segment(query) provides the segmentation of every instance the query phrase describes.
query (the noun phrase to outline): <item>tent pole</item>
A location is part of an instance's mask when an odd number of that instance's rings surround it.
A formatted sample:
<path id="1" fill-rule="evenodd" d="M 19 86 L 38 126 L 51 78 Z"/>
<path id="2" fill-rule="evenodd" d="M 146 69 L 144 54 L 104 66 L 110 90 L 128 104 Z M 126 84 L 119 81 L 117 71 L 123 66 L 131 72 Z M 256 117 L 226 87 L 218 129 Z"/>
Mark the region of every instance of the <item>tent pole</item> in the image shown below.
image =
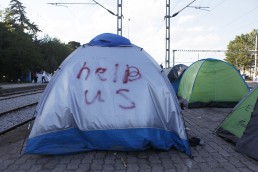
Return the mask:
<path id="1" fill-rule="evenodd" d="M 25 141 L 28 137 L 29 133 L 29 131 L 31 131 L 32 126 L 31 128 L 32 122 L 33 120 L 31 120 L 29 123 L 27 130 L 27 131 L 23 140 L 23 142 L 21 146 L 21 148 L 19 152 L 19 155 L 20 157 L 25 143 Z M 32 119 L 36 119 L 35 118 L 36 114 L 35 116 L 36 112 L 37 111 L 35 111 Z"/>

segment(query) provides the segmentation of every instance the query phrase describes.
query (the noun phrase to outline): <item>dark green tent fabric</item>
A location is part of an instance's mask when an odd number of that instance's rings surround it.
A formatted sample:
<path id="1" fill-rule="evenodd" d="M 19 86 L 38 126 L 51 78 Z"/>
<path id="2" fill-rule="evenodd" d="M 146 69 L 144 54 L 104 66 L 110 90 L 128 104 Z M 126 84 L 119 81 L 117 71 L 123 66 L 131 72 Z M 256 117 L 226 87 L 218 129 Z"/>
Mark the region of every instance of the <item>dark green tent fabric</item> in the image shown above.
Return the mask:
<path id="1" fill-rule="evenodd" d="M 258 160 L 258 149 L 253 150 L 255 149 L 258 144 L 258 101 L 257 103 L 258 95 L 258 85 L 248 93 L 234 108 L 228 115 L 223 122 L 219 125 L 215 131 L 216 134 L 222 137 L 226 140 L 230 141 L 236 144 L 236 149 L 237 151 L 254 158 Z"/>
<path id="2" fill-rule="evenodd" d="M 223 137 L 225 137 L 229 139 L 234 142 L 235 142 L 240 138 L 241 138 L 251 117 L 251 113 L 253 112 L 254 108 L 258 95 L 258 86 L 257 86 L 248 94 L 236 105 L 232 111 L 223 122 L 218 129 L 217 134 L 218 134 Z"/>
<path id="3" fill-rule="evenodd" d="M 192 64 L 184 73 L 181 80 L 178 92 L 178 96 L 181 103 L 185 106 L 189 108 L 208 107 L 233 107 L 248 93 L 249 89 L 246 83 L 243 79 L 240 74 L 233 66 L 226 62 L 220 60 L 214 59 L 202 59 Z"/>
<path id="4" fill-rule="evenodd" d="M 236 147 L 236 151 L 237 151 L 253 158 L 257 160 L 258 160 L 258 148 L 257 150 L 258 142 L 258 103 L 256 99 L 256 104 L 254 110 L 251 115 L 251 118 L 248 124 L 247 125 L 243 135 L 237 142 Z"/>

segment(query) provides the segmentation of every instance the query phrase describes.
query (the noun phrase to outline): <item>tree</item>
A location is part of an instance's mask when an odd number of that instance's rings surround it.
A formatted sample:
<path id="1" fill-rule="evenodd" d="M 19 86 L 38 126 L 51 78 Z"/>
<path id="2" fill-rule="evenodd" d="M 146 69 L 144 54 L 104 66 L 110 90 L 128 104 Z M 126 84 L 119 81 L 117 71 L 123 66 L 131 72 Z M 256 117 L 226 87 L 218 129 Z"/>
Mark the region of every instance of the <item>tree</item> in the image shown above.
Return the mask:
<path id="1" fill-rule="evenodd" d="M 43 69 L 51 73 L 56 70 L 63 61 L 73 50 L 68 44 L 63 43 L 62 44 L 60 40 L 56 38 L 52 38 L 47 35 L 40 41 L 40 44 L 41 54 L 43 54 L 43 56 L 42 69 Z"/>
<path id="2" fill-rule="evenodd" d="M 71 41 L 67 43 L 69 44 L 67 45 L 72 46 L 70 47 L 74 50 L 81 46 L 80 42 L 72 41 Z"/>
<path id="3" fill-rule="evenodd" d="M 51 73 L 58 68 L 58 67 L 67 56 L 76 48 L 81 44 L 72 40 L 69 44 L 62 43 L 59 39 L 47 36 L 41 40 L 37 40 L 37 32 L 40 31 L 34 23 L 30 23 L 29 19 L 26 16 L 25 7 L 17 0 L 11 0 L 10 8 L 6 8 L 4 12 L 0 11 L 0 77 L 0 81 L 3 81 L 3 76 L 5 76 L 5 80 L 14 81 L 19 78 L 23 81 L 24 76 L 29 77 L 28 73 L 34 71 L 38 71 L 45 70 Z"/>
<path id="4" fill-rule="evenodd" d="M 16 0 L 11 0 L 10 4 L 10 8 L 7 8 L 5 12 L 5 16 L 4 20 L 7 25 L 8 25 L 10 29 L 15 30 L 20 30 L 23 32 L 27 31 L 28 33 L 33 35 L 36 39 L 36 36 L 37 32 L 41 32 L 40 31 L 38 27 L 35 23 L 32 22 L 31 24 L 30 20 L 26 17 L 26 12 L 25 10 L 26 8 L 20 1 Z"/>
<path id="5" fill-rule="evenodd" d="M 1 33 L 0 36 L 2 36 L 1 43 L 2 44 L 0 54 L 1 58 L 0 62 L 0 70 L 1 74 L 5 76 L 11 80 L 17 80 L 18 78 L 22 79 L 25 73 L 29 71 L 40 62 L 40 59 L 41 55 L 39 50 L 36 45 L 33 41 L 31 35 L 28 34 L 20 31 L 10 31 L 2 22 L 0 26 Z"/>
<path id="6" fill-rule="evenodd" d="M 245 34 L 239 35 L 241 36 L 236 36 L 235 40 L 231 41 L 230 42 L 227 47 L 228 49 L 225 60 L 230 63 L 238 69 L 240 70 L 244 70 L 248 67 L 250 67 L 253 65 L 254 59 L 250 50 L 253 50 L 255 46 L 255 38 L 257 34 L 258 36 L 258 29 L 253 29 L 252 32 Z"/>
<path id="7" fill-rule="evenodd" d="M 35 24 L 30 22 L 26 16 L 25 7 L 17 0 L 11 0 L 10 4 L 10 8 L 5 9 L 4 13 L 1 12 L 1 18 L 0 29 L 0 54 L 1 58 L 0 63 L 1 70 L 0 68 L 1 75 L 3 75 L 10 80 L 17 80 L 18 78 L 22 79 L 27 72 L 31 71 L 31 69 L 40 64 L 41 56 L 39 49 L 35 43 L 37 35 L 36 35 L 39 30 Z"/>

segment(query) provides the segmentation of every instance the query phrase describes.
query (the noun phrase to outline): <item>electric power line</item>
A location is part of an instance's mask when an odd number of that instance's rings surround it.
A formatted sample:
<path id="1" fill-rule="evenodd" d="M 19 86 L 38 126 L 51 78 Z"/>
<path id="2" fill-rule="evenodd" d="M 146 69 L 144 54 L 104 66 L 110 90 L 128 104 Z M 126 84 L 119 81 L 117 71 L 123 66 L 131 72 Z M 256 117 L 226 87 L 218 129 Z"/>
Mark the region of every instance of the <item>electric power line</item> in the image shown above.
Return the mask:
<path id="1" fill-rule="evenodd" d="M 200 22 L 202 19 L 206 17 L 210 14 L 211 14 L 211 12 L 212 12 L 217 8 L 223 4 L 226 0 L 224 0 L 222 1 L 216 5 L 210 10 L 210 13 L 206 13 L 206 14 L 202 16 L 196 21 L 194 22 L 196 23 Z"/>
<path id="2" fill-rule="evenodd" d="M 223 29 L 227 27 L 233 23 L 237 21 L 243 17 L 254 11 L 254 10 L 258 8 L 258 6 L 248 11 L 240 16 L 237 17 L 226 24 L 227 25 L 222 26 Z"/>

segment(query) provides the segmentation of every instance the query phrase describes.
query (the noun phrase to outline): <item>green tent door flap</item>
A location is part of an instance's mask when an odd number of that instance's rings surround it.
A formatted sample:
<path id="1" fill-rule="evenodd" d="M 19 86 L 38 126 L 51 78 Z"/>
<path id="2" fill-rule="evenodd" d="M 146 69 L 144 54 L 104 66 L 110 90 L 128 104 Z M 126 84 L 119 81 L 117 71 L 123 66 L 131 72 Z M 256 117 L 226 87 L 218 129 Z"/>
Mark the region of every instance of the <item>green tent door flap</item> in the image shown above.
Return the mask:
<path id="1" fill-rule="evenodd" d="M 187 69 L 182 77 L 179 88 L 178 92 L 178 96 L 180 100 L 185 106 L 189 108 L 206 107 L 234 107 L 249 91 L 248 86 L 239 73 L 233 66 L 226 62 L 220 60 L 214 59 L 203 59 L 194 63 Z"/>

